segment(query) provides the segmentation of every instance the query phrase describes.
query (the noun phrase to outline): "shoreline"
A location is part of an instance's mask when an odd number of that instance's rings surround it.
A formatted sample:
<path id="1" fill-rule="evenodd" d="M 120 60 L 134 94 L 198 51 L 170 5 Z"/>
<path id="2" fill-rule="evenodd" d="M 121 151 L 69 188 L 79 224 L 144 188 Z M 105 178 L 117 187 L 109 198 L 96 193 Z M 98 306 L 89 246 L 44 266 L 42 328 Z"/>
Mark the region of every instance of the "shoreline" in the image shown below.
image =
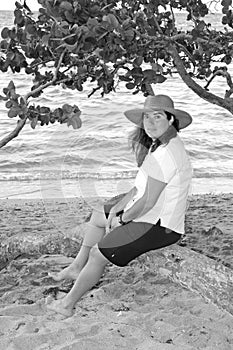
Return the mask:
<path id="1" fill-rule="evenodd" d="M 78 179 L 58 179 L 51 180 L 47 179 L 43 180 L 36 180 L 34 179 L 30 181 L 26 180 L 18 181 L 0 181 L 0 200 L 11 199 L 18 199 L 22 198 L 26 200 L 31 199 L 52 199 L 71 198 L 82 197 L 86 198 L 93 197 L 91 198 L 100 197 L 112 197 L 117 194 L 126 192 L 134 185 L 134 178 L 101 179 Z M 190 190 L 190 195 L 207 194 L 213 193 L 217 195 L 224 193 L 232 193 L 233 183 L 233 179 L 221 177 L 211 177 L 207 178 L 193 178 Z"/>

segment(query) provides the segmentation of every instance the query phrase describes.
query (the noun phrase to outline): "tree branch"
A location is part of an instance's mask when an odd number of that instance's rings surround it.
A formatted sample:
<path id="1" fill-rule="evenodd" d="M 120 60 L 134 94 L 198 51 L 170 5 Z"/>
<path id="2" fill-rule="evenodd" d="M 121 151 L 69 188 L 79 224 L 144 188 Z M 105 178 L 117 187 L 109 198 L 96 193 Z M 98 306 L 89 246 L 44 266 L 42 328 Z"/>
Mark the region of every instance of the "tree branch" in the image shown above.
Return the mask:
<path id="1" fill-rule="evenodd" d="M 169 38 L 170 39 L 173 41 L 182 40 L 188 40 L 192 42 L 193 42 L 193 36 L 190 34 L 183 33 L 179 33 L 174 35 Z M 213 40 L 210 41 L 209 38 L 197 38 L 195 39 L 196 43 L 200 43 L 206 44 L 210 46 L 210 45 L 220 48 L 218 47 L 222 47 L 221 46 Z M 218 38 L 219 40 L 219 37 Z"/>
<path id="2" fill-rule="evenodd" d="M 157 29 L 160 34 L 163 34 L 163 32 L 161 28 L 158 23 L 156 16 L 153 16 Z"/>
<path id="3" fill-rule="evenodd" d="M 225 77 L 228 85 L 230 89 L 231 90 L 226 90 L 225 94 L 225 98 L 229 98 L 233 91 L 233 85 L 231 77 L 226 67 L 223 67 L 214 72 L 212 76 L 209 80 L 204 88 L 207 90 L 208 90 L 208 87 L 213 80 L 216 76 L 221 76 Z"/>
<path id="4" fill-rule="evenodd" d="M 189 74 L 188 74 L 182 61 L 175 46 L 175 45 L 170 44 L 169 49 L 169 51 L 173 59 L 175 65 L 180 76 L 186 85 L 199 96 L 205 100 L 211 103 L 219 106 L 226 109 L 231 113 L 233 114 L 233 108 L 232 99 L 230 98 L 224 98 L 224 99 L 209 92 L 194 81 Z"/>
<path id="5" fill-rule="evenodd" d="M 155 95 L 151 85 L 152 84 L 146 83 L 145 86 L 147 94 L 153 96 Z"/>
<path id="6" fill-rule="evenodd" d="M 27 115 L 24 119 L 20 120 L 18 120 L 16 128 L 9 134 L 1 140 L 0 141 L 0 148 L 2 148 L 4 146 L 10 141 L 14 138 L 18 136 L 19 133 L 23 128 L 26 122 L 27 118 Z"/>
<path id="7" fill-rule="evenodd" d="M 66 52 L 66 50 L 65 48 L 61 55 L 59 59 L 58 64 L 55 71 L 53 78 L 50 82 L 48 82 L 29 92 L 24 96 L 25 101 L 27 101 L 29 97 L 33 97 L 33 95 L 52 85 L 56 82 L 58 73 L 63 59 Z"/>
<path id="8" fill-rule="evenodd" d="M 25 102 L 29 99 L 28 98 L 41 91 L 47 87 L 56 83 L 57 78 L 60 67 L 66 51 L 66 48 L 62 53 L 59 59 L 58 64 L 55 71 L 53 79 L 45 84 L 40 86 L 36 89 L 27 93 L 23 98 L 24 98 Z M 14 138 L 18 136 L 19 133 L 23 128 L 26 123 L 28 116 L 26 115 L 23 120 L 18 120 L 16 128 L 13 131 L 0 141 L 0 148 L 1 148 Z"/>

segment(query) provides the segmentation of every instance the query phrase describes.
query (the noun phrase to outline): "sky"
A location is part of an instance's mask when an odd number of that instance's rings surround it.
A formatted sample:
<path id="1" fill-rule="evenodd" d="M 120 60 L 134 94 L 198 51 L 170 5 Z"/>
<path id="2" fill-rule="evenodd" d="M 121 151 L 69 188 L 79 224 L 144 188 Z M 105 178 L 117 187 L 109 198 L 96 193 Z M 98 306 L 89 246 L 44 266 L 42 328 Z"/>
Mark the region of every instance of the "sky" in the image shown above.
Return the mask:
<path id="1" fill-rule="evenodd" d="M 12 12 L 15 8 L 15 2 L 16 0 L 0 0 L 0 10 L 12 10 Z M 34 11 L 39 9 L 40 5 L 38 4 L 37 0 L 26 0 L 26 2 L 30 9 Z M 211 0 L 203 0 L 204 3 L 211 3 Z M 17 0 L 18 1 L 23 3 L 23 0 Z M 212 1 L 213 3 L 216 1 Z M 218 6 L 217 7 L 218 9 Z"/>
<path id="2" fill-rule="evenodd" d="M 15 4 L 16 0 L 0 0 L 0 10 L 12 10 L 12 12 L 15 8 Z M 26 2 L 28 6 L 31 10 L 38 10 L 40 6 L 37 1 L 38 0 L 26 0 Z M 18 2 L 22 2 L 23 4 L 23 1 L 17 0 Z"/>

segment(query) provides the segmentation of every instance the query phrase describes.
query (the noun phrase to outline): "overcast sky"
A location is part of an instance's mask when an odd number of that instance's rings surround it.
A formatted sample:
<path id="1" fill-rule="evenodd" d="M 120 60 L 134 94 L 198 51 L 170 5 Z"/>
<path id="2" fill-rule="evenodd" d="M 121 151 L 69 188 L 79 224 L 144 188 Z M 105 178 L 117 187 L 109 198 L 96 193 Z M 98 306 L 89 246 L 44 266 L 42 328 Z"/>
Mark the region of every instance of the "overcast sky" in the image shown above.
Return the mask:
<path id="1" fill-rule="evenodd" d="M 15 1 L 17 0 L 0 0 L 0 10 L 14 10 L 15 8 Z M 26 2 L 30 9 L 36 11 L 34 10 L 38 10 L 40 6 L 37 1 L 38 0 L 26 0 Z M 203 0 L 203 2 L 208 4 L 209 3 L 212 1 L 208 0 Z M 212 7 L 212 10 L 216 9 L 215 10 L 219 8 L 219 6 L 215 7 L 214 4 Z M 23 0 L 18 0 L 18 1 L 23 3 Z M 212 2 L 215 4 L 215 1 Z"/>
<path id="2" fill-rule="evenodd" d="M 0 0 L 0 10 L 14 10 L 15 8 L 15 4 L 16 0 Z M 38 9 L 40 6 L 37 1 L 38 0 L 26 0 L 26 2 L 28 6 L 31 10 L 38 10 Z M 23 4 L 23 1 L 18 0 L 18 2 L 22 2 Z"/>

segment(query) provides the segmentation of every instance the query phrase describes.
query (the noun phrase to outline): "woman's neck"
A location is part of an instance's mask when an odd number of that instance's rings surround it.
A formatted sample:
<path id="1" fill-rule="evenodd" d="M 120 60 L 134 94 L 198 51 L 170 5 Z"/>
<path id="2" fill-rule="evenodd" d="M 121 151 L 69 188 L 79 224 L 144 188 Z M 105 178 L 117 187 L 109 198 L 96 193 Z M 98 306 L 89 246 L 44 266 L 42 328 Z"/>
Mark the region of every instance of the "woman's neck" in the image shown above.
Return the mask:
<path id="1" fill-rule="evenodd" d="M 159 140 L 162 144 L 165 144 L 169 142 L 170 140 L 171 139 L 177 136 L 177 131 L 173 125 L 169 126 L 167 130 L 157 139 L 155 140 Z M 154 140 L 153 141 L 154 143 Z"/>
<path id="2" fill-rule="evenodd" d="M 158 138 L 152 139 L 152 142 L 150 148 L 150 152 L 154 152 L 156 148 L 160 146 L 162 144 L 167 144 L 171 139 L 176 137 L 177 135 L 177 130 L 176 130 L 173 125 L 169 126 L 167 130 Z"/>

